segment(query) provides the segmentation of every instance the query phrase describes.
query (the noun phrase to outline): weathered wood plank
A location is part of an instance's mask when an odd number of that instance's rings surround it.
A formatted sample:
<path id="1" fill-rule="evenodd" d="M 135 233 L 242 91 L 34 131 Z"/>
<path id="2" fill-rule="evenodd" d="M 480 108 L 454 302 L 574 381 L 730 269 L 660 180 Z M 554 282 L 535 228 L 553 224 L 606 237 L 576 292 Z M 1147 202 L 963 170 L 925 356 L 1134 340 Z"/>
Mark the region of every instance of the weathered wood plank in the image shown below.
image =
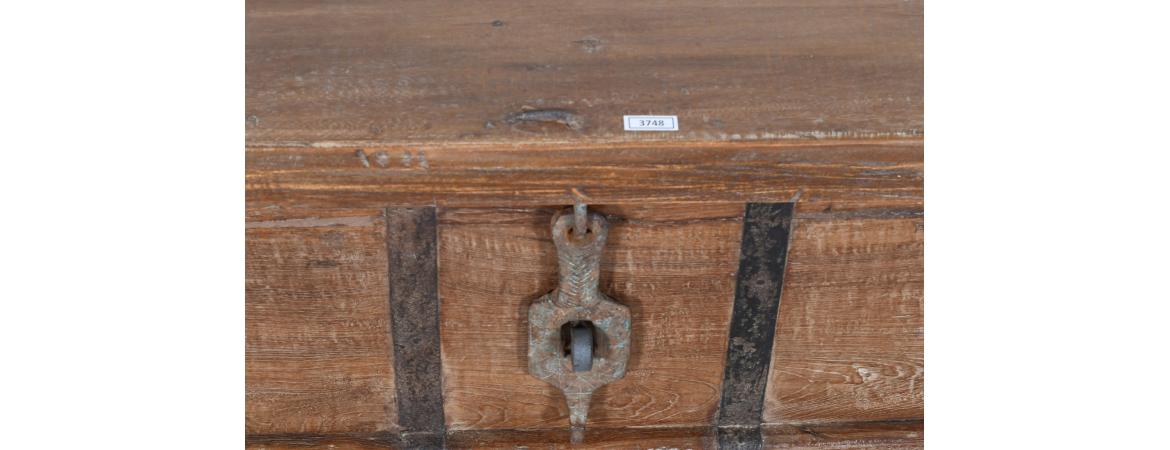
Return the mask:
<path id="1" fill-rule="evenodd" d="M 553 450 L 582 449 L 695 449 L 726 450 L 734 447 L 716 439 L 717 431 L 710 427 L 666 427 L 662 428 L 594 428 L 587 431 L 585 443 L 580 445 L 569 445 L 567 430 L 465 430 L 448 433 L 447 448 L 459 449 L 512 450 L 519 448 L 535 448 Z M 910 450 L 923 448 L 923 423 L 919 421 L 791 425 L 768 425 L 758 432 L 761 447 L 770 449 Z M 276 435 L 252 435 L 247 438 L 247 448 L 254 450 L 288 450 L 310 448 L 333 449 L 370 449 L 401 448 L 395 434 L 384 433 L 356 433 L 327 435 L 292 434 Z"/>
<path id="2" fill-rule="evenodd" d="M 252 450 L 286 450 L 309 449 L 351 450 L 364 449 L 400 449 L 404 448 L 397 433 L 346 433 L 324 434 L 300 433 L 268 434 L 256 434 L 246 436 L 245 447 Z"/>
<path id="3" fill-rule="evenodd" d="M 924 423 L 920 420 L 890 422 L 875 422 L 791 425 L 779 425 L 765 426 L 763 430 L 763 447 L 769 449 L 861 449 L 884 450 L 915 450 L 924 448 Z"/>
<path id="4" fill-rule="evenodd" d="M 626 377 L 596 391 L 589 415 L 590 427 L 663 426 L 710 425 L 718 402 L 742 220 L 742 205 L 673 206 L 669 207 L 597 207 L 611 220 L 609 239 L 602 263 L 601 290 L 632 309 L 631 355 Z M 443 303 L 442 336 L 446 410 L 449 429 L 481 429 L 568 428 L 567 408 L 558 390 L 528 375 L 526 347 L 526 310 L 531 301 L 553 289 L 557 280 L 556 259 L 549 229 L 553 209 L 442 209 L 440 215 L 440 294 Z"/>
<path id="5" fill-rule="evenodd" d="M 283 223 L 279 226 L 250 227 L 246 231 L 246 386 L 245 421 L 248 433 L 279 433 L 310 432 L 317 433 L 395 431 L 397 422 L 389 329 L 387 262 L 383 225 L 380 220 L 357 223 Z"/>
<path id="6" fill-rule="evenodd" d="M 694 427 L 690 428 L 601 428 L 587 429 L 584 444 L 570 445 L 568 430 L 467 430 L 454 433 L 448 438 L 452 448 L 459 448 L 489 450 L 514 450 L 518 448 L 533 448 L 553 450 L 590 449 L 626 450 L 631 449 L 677 449 L 714 449 L 712 431 L 709 427 Z"/>
<path id="7" fill-rule="evenodd" d="M 758 423 L 753 426 L 725 426 L 716 428 L 717 446 L 720 450 L 759 450 L 763 447 L 761 426 Z"/>
<path id="8" fill-rule="evenodd" d="M 246 211 L 246 227 L 252 228 L 311 227 L 336 226 L 361 226 L 381 220 L 384 215 L 384 208 L 369 208 L 357 209 L 341 206 L 330 208 L 307 209 L 297 205 L 284 205 L 275 203 L 262 207 L 250 207 L 256 205 L 250 204 Z"/>
<path id="9" fill-rule="evenodd" d="M 782 298 L 764 419 L 768 423 L 909 419 L 923 418 L 923 218 L 837 220 L 795 219 L 786 280 Z"/>
<path id="10" fill-rule="evenodd" d="M 763 139 L 904 136 L 920 135 L 923 125 L 923 2 L 884 0 L 803 0 L 712 2 L 693 0 L 663 3 L 608 0 L 547 5 L 493 1 L 467 2 L 441 1 L 419 2 L 367 0 L 340 2 L 250 0 L 246 4 L 246 137 L 252 143 L 364 141 L 379 142 L 516 142 Z M 678 133 L 631 133 L 622 130 L 622 114 L 678 114 L 681 126 Z M 526 108 L 562 108 L 572 112 L 581 125 L 508 123 L 507 117 Z"/>
<path id="11" fill-rule="evenodd" d="M 525 145 L 466 146 L 448 145 L 354 148 L 249 148 L 246 153 L 246 198 L 250 211 L 273 211 L 295 216 L 297 210 L 380 208 L 390 205 L 430 205 L 492 207 L 571 205 L 574 190 L 592 204 L 788 202 L 799 198 L 798 211 L 826 215 L 837 212 L 876 215 L 923 209 L 923 149 L 921 140 L 853 142 L 689 143 L 681 148 L 654 144 L 529 146 Z M 358 151 L 374 162 L 366 167 Z"/>

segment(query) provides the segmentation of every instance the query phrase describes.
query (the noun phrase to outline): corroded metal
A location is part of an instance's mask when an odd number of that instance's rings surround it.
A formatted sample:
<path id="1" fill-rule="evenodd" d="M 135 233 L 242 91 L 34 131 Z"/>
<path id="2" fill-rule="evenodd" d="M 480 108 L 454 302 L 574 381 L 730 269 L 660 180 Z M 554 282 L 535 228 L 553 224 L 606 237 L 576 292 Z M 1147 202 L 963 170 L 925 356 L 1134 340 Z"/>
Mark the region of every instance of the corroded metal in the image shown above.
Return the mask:
<path id="1" fill-rule="evenodd" d="M 560 212 L 553 218 L 552 235 L 557 250 L 560 279 L 558 288 L 535 301 L 528 310 L 529 336 L 528 356 L 530 374 L 557 387 L 564 393 L 569 411 L 573 443 L 580 443 L 583 439 L 591 395 L 598 388 L 624 376 L 629 356 L 630 310 L 600 292 L 598 288 L 601 255 L 606 241 L 608 226 L 604 216 L 590 212 L 584 233 L 574 231 L 577 214 L 571 209 Z M 571 344 L 581 344 L 580 336 L 575 343 L 565 332 L 572 334 L 583 323 L 592 324 L 591 368 L 574 372 Z M 584 208 L 573 208 L 584 213 Z"/>
<path id="2" fill-rule="evenodd" d="M 588 225 L 587 205 L 579 201 L 576 201 L 573 207 L 574 222 L 573 225 L 573 232 L 578 235 L 585 233 Z"/>
<path id="3" fill-rule="evenodd" d="M 742 232 L 740 258 L 738 266 L 719 411 L 715 421 L 718 426 L 759 427 L 761 423 L 780 301 L 789 242 L 794 203 L 748 203 L 745 208 Z M 733 448 L 750 448 L 738 446 Z"/>
<path id="4" fill-rule="evenodd" d="M 442 448 L 445 440 L 445 428 L 441 379 L 434 375 L 442 371 L 440 356 L 440 315 L 438 291 L 437 224 L 436 207 L 390 208 L 385 211 L 387 253 L 388 257 L 390 324 L 393 346 L 395 399 L 398 411 L 410 412 L 400 416 L 399 421 L 403 439 L 398 448 Z"/>

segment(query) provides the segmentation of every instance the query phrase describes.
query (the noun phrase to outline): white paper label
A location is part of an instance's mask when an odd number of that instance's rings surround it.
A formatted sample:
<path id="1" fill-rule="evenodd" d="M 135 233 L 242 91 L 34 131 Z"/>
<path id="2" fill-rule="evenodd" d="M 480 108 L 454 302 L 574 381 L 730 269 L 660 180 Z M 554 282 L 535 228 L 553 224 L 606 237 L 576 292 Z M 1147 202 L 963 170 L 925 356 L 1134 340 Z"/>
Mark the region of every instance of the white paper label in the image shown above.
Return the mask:
<path id="1" fill-rule="evenodd" d="M 678 131 L 678 123 L 677 116 L 669 115 L 626 115 L 624 118 L 624 129 L 627 131 Z"/>

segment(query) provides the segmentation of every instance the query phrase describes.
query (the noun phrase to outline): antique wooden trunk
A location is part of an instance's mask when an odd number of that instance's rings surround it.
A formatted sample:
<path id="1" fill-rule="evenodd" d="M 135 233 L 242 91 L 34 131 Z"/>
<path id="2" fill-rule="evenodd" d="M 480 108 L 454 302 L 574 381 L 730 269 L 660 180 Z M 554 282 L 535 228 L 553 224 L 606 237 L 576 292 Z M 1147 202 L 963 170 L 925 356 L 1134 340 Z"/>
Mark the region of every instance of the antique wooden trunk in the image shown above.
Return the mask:
<path id="1" fill-rule="evenodd" d="M 553 2 L 248 1 L 246 18 L 246 431 L 248 448 L 920 448 L 923 441 L 923 4 L 918 1 Z M 595 270 L 597 291 L 628 310 L 628 335 L 596 328 L 625 359 L 618 378 L 591 391 L 582 442 L 573 444 L 565 392 L 532 374 L 529 309 L 548 293 L 564 291 L 552 220 L 576 204 L 605 221 L 607 233 Z"/>

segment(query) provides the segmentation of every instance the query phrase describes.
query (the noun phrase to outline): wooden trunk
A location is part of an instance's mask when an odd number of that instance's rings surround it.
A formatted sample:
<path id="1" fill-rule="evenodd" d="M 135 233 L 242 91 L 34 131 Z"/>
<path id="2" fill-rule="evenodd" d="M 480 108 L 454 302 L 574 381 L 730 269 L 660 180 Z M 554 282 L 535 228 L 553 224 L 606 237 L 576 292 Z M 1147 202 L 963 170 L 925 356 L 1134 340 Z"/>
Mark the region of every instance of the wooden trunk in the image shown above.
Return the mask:
<path id="1" fill-rule="evenodd" d="M 548 224 L 553 214 L 578 200 L 606 216 L 611 226 L 601 265 L 601 290 L 632 311 L 630 359 L 626 375 L 594 394 L 584 448 L 921 448 L 923 440 L 923 4 L 917 1 L 625 2 L 555 2 L 247 1 L 246 146 L 246 428 L 248 448 L 568 448 L 568 411 L 560 391 L 528 374 L 527 305 L 557 285 L 557 262 Z M 678 132 L 625 131 L 624 114 L 677 115 Z"/>

